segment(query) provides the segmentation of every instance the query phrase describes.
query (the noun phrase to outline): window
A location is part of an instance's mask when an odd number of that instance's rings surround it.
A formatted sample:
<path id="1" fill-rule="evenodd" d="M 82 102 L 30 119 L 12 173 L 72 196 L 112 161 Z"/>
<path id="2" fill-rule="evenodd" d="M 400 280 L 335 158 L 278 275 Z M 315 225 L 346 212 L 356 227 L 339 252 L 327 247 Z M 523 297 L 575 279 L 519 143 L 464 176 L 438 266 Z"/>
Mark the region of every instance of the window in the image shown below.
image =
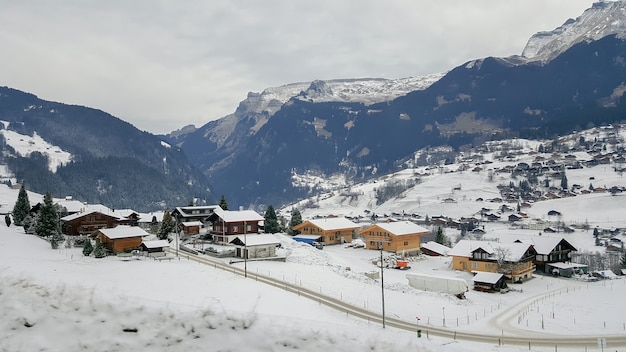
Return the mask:
<path id="1" fill-rule="evenodd" d="M 470 268 L 473 269 L 478 269 L 479 265 L 478 267 L 478 263 L 472 262 L 470 262 Z"/>
<path id="2" fill-rule="evenodd" d="M 408 241 L 405 241 L 404 244 L 404 246 L 408 246 Z"/>

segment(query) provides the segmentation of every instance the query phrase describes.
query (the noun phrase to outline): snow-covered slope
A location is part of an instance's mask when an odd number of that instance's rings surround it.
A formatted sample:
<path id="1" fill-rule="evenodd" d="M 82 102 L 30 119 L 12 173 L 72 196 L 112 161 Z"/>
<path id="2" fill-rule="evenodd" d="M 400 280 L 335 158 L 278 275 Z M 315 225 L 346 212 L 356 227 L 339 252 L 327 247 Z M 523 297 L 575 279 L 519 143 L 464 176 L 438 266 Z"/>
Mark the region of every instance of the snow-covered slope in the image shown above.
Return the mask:
<path id="1" fill-rule="evenodd" d="M 530 38 L 522 53 L 522 56 L 533 61 L 541 61 L 546 62 L 551 60 L 572 46 L 580 42 L 597 40 L 609 35 L 616 35 L 620 38 L 626 37 L 626 20 L 626 1 L 621 0 L 619 1 L 603 1 L 595 3 L 592 7 L 586 10 L 582 15 L 575 19 L 569 19 L 561 26 L 551 31 L 545 32 L 538 32 Z"/>
<path id="2" fill-rule="evenodd" d="M 72 155 L 58 147 L 49 143 L 36 133 L 33 136 L 23 135 L 11 130 L 4 129 L 0 129 L 0 133 L 4 139 L 6 144 L 14 149 L 17 154 L 24 157 L 28 157 L 34 152 L 38 152 L 48 157 L 48 166 L 51 172 L 56 172 L 58 167 L 71 161 Z M 4 179 L 11 178 L 12 174 L 2 173 L 0 176 Z"/>
<path id="3" fill-rule="evenodd" d="M 255 133 L 288 101 L 293 98 L 315 102 L 359 102 L 367 105 L 392 100 L 413 91 L 426 89 L 441 78 L 446 73 L 438 73 L 424 76 L 395 79 L 369 78 L 351 79 L 316 80 L 312 82 L 299 82 L 264 89 L 261 93 L 249 92 L 245 100 L 241 101 L 235 113 L 226 116 L 209 124 L 210 128 L 205 133 L 205 137 L 218 145 L 222 144 L 235 129 L 239 121 L 244 117 L 256 119 L 256 123 L 250 132 Z M 194 126 L 187 126 L 179 130 L 172 132 L 169 136 L 175 139 L 195 131 Z"/>

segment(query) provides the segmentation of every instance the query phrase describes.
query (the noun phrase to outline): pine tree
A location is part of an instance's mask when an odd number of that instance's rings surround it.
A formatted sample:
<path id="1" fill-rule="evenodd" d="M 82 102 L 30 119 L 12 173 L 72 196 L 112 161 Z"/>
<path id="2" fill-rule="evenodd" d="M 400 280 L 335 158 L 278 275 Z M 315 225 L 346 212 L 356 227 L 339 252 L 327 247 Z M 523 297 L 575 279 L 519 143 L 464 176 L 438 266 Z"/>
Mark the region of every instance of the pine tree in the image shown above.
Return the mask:
<path id="1" fill-rule="evenodd" d="M 51 194 L 49 192 L 44 195 L 44 203 L 39 212 L 39 220 L 36 226 L 35 233 L 40 236 L 45 237 L 51 236 L 59 234 L 59 215 L 56 208 L 53 203 Z M 59 240 L 57 237 L 55 240 Z"/>
<path id="2" fill-rule="evenodd" d="M 265 222 L 264 221 L 265 231 L 267 233 L 275 233 L 279 232 L 279 225 L 277 216 L 274 209 L 272 205 L 270 205 L 267 209 L 264 216 Z"/>
<path id="3" fill-rule="evenodd" d="M 23 185 L 22 185 L 18 194 L 18 197 L 13 210 L 13 220 L 17 226 L 23 226 L 23 221 L 25 217 L 29 214 L 31 208 L 27 193 Z"/>
<path id="4" fill-rule="evenodd" d="M 91 240 L 87 238 L 85 241 L 82 252 L 84 256 L 90 256 L 94 249 L 93 244 L 92 246 Z"/>
<path id="5" fill-rule="evenodd" d="M 444 236 L 442 228 L 439 226 L 437 229 L 436 235 L 435 242 L 443 245 L 444 243 L 445 245 L 445 236 Z"/>
<path id="6" fill-rule="evenodd" d="M 93 250 L 94 257 L 97 258 L 102 258 L 106 256 L 106 252 L 104 247 L 99 239 L 96 239 L 96 244 Z"/>
<path id="7" fill-rule="evenodd" d="M 9 214 L 6 214 L 5 217 L 5 222 L 8 228 L 9 226 L 10 228 L 11 222 L 11 218 Z"/>
<path id="8" fill-rule="evenodd" d="M 176 223 L 172 216 L 170 212 L 166 210 L 164 213 L 162 222 L 160 227 L 157 233 L 157 237 L 161 240 L 165 240 L 168 239 L 169 235 L 176 227 Z"/>
<path id="9" fill-rule="evenodd" d="M 222 195 L 220 200 L 219 205 L 223 210 L 229 210 L 228 205 L 228 204 L 224 195 Z"/>
<path id="10" fill-rule="evenodd" d="M 298 231 L 293 231 L 292 228 L 302 223 L 302 216 L 299 210 L 297 209 L 293 209 L 291 213 L 291 219 L 289 223 L 289 227 L 288 231 L 290 235 L 296 235 L 300 232 Z"/>
<path id="11" fill-rule="evenodd" d="M 561 179 L 561 184 L 560 184 L 562 189 L 567 189 L 568 187 L 568 181 L 565 172 L 563 171 Z"/>

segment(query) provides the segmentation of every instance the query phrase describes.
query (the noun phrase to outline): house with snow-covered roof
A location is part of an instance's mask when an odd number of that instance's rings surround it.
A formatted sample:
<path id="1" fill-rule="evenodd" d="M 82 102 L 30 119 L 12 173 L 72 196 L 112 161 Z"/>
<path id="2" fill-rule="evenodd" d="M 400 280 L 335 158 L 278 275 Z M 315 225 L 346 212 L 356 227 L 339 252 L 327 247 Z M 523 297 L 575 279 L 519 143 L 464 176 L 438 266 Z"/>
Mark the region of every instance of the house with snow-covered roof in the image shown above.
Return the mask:
<path id="1" fill-rule="evenodd" d="M 237 235 L 230 243 L 236 246 L 236 256 L 242 258 L 252 259 L 276 257 L 276 249 L 280 242 L 274 234 L 254 234 L 250 235 Z"/>
<path id="2" fill-rule="evenodd" d="M 254 210 L 237 210 L 239 211 L 222 210 L 219 206 L 213 210 L 214 212 L 208 219 L 212 224 L 211 234 L 215 242 L 224 243 L 224 244 L 229 243 L 236 237 L 243 234 L 258 234 L 264 218 Z"/>
<path id="3" fill-rule="evenodd" d="M 452 257 L 452 268 L 456 270 L 460 270 L 472 272 L 487 272 L 502 273 L 509 279 L 514 282 L 521 282 L 532 277 L 535 270 L 534 260 L 537 253 L 532 244 L 519 242 L 509 243 L 467 240 L 461 240 L 448 252 L 448 256 Z"/>
<path id="4" fill-rule="evenodd" d="M 180 223 L 184 222 L 199 221 L 206 223 L 209 221 L 209 217 L 214 214 L 217 209 L 221 210 L 221 207 L 218 205 L 208 205 L 206 206 L 191 206 L 177 207 L 171 212 L 171 216 L 176 219 Z"/>
<path id="5" fill-rule="evenodd" d="M 515 242 L 531 243 L 537 253 L 534 262 L 536 269 L 542 272 L 550 273 L 552 266 L 549 264 L 556 263 L 560 263 L 569 262 L 571 258 L 571 253 L 578 250 L 564 238 L 544 236 L 533 236 L 529 237 L 520 238 Z"/>
<path id="6" fill-rule="evenodd" d="M 61 225 L 62 233 L 66 235 L 89 235 L 98 229 L 115 227 L 119 220 L 118 217 L 97 211 L 89 211 L 87 212 L 74 213 L 61 218 Z"/>
<path id="7" fill-rule="evenodd" d="M 103 228 L 96 231 L 95 236 L 104 246 L 108 250 L 114 253 L 126 252 L 132 250 L 140 248 L 144 237 L 149 236 L 149 234 L 141 228 L 137 226 L 132 226 L 120 225 L 113 228 Z"/>
<path id="8" fill-rule="evenodd" d="M 314 219 L 306 220 L 292 228 L 293 231 L 301 234 L 310 235 L 316 235 L 321 236 L 319 241 L 328 245 L 333 244 L 337 244 L 345 242 L 351 242 L 353 238 L 353 234 L 360 226 L 345 217 L 327 217 L 329 218 Z"/>
<path id="9" fill-rule="evenodd" d="M 359 231 L 358 234 L 364 237 L 366 248 L 371 249 L 390 251 L 399 254 L 418 254 L 421 246 L 421 236 L 428 234 L 430 231 L 410 221 L 399 221 L 397 222 L 392 222 L 376 223 L 365 228 Z"/>
<path id="10" fill-rule="evenodd" d="M 451 248 L 433 241 L 431 241 L 421 244 L 421 252 L 426 255 L 431 256 L 447 256 L 448 251 L 449 252 Z"/>

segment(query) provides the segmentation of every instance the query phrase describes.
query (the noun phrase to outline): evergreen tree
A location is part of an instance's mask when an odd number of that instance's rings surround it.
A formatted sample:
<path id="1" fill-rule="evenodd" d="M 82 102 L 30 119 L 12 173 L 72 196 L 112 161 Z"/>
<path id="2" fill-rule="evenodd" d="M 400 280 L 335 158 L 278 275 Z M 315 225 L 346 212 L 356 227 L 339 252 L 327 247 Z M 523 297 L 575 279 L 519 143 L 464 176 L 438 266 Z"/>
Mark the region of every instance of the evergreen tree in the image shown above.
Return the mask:
<path id="1" fill-rule="evenodd" d="M 437 229 L 435 241 L 437 243 L 444 245 L 446 241 L 443 233 L 443 229 L 439 226 Z"/>
<path id="2" fill-rule="evenodd" d="M 169 234 L 174 231 L 176 227 L 176 223 L 170 212 L 166 210 L 164 213 L 163 219 L 161 223 L 161 225 L 157 233 L 157 236 L 160 240 L 164 240 L 168 239 Z"/>
<path id="3" fill-rule="evenodd" d="M 5 217 L 5 222 L 8 228 L 11 224 L 11 218 L 9 214 L 6 214 Z"/>
<path id="4" fill-rule="evenodd" d="M 299 234 L 299 231 L 293 231 L 292 228 L 302 223 L 302 216 L 299 210 L 297 209 L 293 209 L 291 213 L 291 219 L 289 223 L 289 226 L 288 233 L 292 235 L 296 235 Z"/>
<path id="5" fill-rule="evenodd" d="M 49 192 L 44 195 L 44 203 L 39 212 L 39 220 L 36 226 L 35 233 L 40 236 L 45 237 L 51 236 L 59 234 L 59 215 L 56 208 L 53 203 L 51 194 Z M 54 239 L 58 241 L 58 238 Z"/>
<path id="6" fill-rule="evenodd" d="M 92 246 L 91 240 L 87 238 L 85 241 L 82 252 L 84 256 L 90 256 L 94 249 L 93 244 Z"/>
<path id="7" fill-rule="evenodd" d="M 219 205 L 223 210 L 229 210 L 228 204 L 224 195 L 222 195 L 220 200 Z"/>
<path id="8" fill-rule="evenodd" d="M 27 215 L 23 220 L 23 226 L 25 233 L 30 234 L 34 234 L 37 226 L 38 220 L 39 215 L 35 213 L 35 214 L 31 215 L 31 214 Z"/>
<path id="9" fill-rule="evenodd" d="M 274 209 L 272 205 L 270 205 L 267 209 L 264 216 L 265 222 L 264 220 L 265 232 L 268 233 L 275 233 L 279 232 L 279 225 L 277 216 Z"/>
<path id="10" fill-rule="evenodd" d="M 96 244 L 93 250 L 94 257 L 97 258 L 102 258 L 106 256 L 106 252 L 104 247 L 99 239 L 96 239 Z"/>
<path id="11" fill-rule="evenodd" d="M 23 185 L 22 185 L 18 194 L 18 197 L 12 212 L 14 221 L 17 226 L 23 226 L 23 221 L 25 217 L 29 214 L 31 208 L 27 193 Z"/>
<path id="12" fill-rule="evenodd" d="M 564 171 L 563 171 L 561 179 L 561 184 L 560 184 L 562 189 L 567 189 L 568 187 L 568 182 L 567 177 Z"/>

